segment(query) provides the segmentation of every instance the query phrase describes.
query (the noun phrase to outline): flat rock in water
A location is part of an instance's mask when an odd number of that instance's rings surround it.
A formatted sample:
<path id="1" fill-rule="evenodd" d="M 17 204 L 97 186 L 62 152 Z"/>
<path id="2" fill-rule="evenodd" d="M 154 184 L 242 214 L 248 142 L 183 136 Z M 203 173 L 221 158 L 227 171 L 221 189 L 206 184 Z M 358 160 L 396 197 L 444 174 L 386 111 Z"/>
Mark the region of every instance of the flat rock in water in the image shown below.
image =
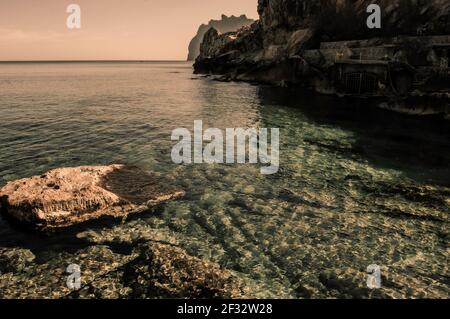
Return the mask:
<path id="1" fill-rule="evenodd" d="M 0 190 L 0 209 L 3 214 L 23 224 L 31 225 L 39 229 L 63 228 L 105 216 L 118 217 L 124 217 L 131 213 L 142 212 L 158 204 L 184 196 L 184 192 L 165 185 L 159 178 L 136 167 L 124 165 L 111 165 L 107 166 L 89 166 L 70 168 L 60 168 L 52 170 L 42 175 L 10 182 Z"/>

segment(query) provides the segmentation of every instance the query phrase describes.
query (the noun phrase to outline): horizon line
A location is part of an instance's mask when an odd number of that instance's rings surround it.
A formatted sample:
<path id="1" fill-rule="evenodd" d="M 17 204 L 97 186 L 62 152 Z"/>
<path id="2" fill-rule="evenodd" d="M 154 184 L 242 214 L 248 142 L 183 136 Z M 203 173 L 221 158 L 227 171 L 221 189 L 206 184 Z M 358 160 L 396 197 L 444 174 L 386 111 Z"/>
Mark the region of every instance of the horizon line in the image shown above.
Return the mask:
<path id="1" fill-rule="evenodd" d="M 139 62 L 143 63 L 148 62 L 193 62 L 193 61 L 169 59 L 165 60 L 158 59 L 154 60 L 142 59 L 104 59 L 106 60 L 100 59 L 87 59 L 85 60 L 0 60 L 0 63 L 56 63 L 54 62 L 63 63 L 71 63 L 94 62 Z"/>

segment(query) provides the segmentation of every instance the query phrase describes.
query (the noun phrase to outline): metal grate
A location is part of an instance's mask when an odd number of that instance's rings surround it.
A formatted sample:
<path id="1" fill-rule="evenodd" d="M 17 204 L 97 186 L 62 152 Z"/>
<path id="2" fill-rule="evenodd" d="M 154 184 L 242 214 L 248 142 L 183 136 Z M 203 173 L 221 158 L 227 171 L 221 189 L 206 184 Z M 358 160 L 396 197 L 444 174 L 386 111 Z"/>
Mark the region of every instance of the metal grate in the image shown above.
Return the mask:
<path id="1" fill-rule="evenodd" d="M 344 81 L 343 81 L 345 93 L 350 94 L 374 94 L 377 89 L 377 83 L 378 81 L 376 76 L 372 74 L 368 73 L 360 72 L 356 72 L 354 73 L 348 73 L 344 74 Z"/>

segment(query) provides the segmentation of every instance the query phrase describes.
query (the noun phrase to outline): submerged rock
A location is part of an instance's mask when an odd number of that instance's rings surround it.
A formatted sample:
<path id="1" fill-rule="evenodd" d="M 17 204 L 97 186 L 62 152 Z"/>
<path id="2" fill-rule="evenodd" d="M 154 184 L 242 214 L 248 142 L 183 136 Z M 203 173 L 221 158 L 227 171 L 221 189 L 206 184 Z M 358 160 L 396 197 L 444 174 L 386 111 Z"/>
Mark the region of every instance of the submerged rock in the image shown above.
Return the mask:
<path id="1" fill-rule="evenodd" d="M 210 262 L 191 256 L 184 250 L 180 248 L 162 243 L 150 242 L 144 245 L 140 248 L 141 254 L 134 262 L 127 265 L 124 276 L 128 286 L 132 288 L 134 298 L 224 298 L 228 299 L 233 298 L 249 298 L 250 292 L 244 282 L 227 270 L 222 269 L 218 264 Z"/>
<path id="2" fill-rule="evenodd" d="M 158 204 L 183 196 L 184 192 L 165 185 L 159 178 L 136 167 L 123 165 L 112 165 L 108 166 L 89 166 L 70 168 L 60 168 L 52 170 L 42 175 L 10 182 L 0 190 L 1 205 L 0 210 L 6 216 L 22 224 L 28 224 L 40 229 L 49 229 L 66 227 L 105 216 L 118 217 L 124 217 L 131 213 L 142 212 Z"/>
<path id="3" fill-rule="evenodd" d="M 30 250 L 22 248 L 0 248 L 0 298 L 10 299 L 15 298 L 58 298 L 83 299 L 100 298 L 104 299 L 123 298 L 249 298 L 251 292 L 262 291 L 262 287 L 254 286 L 254 283 L 240 277 L 238 273 L 225 269 L 218 264 L 189 255 L 185 250 L 168 243 L 149 241 L 134 245 L 129 252 L 119 252 L 112 248 L 119 243 L 114 241 L 78 249 L 72 252 L 54 249 L 42 252 L 35 256 Z M 67 280 L 70 273 L 66 271 L 69 264 L 77 264 L 81 270 L 80 287 L 72 291 L 67 285 Z M 45 259 L 45 263 L 38 261 Z"/>
<path id="4" fill-rule="evenodd" d="M 50 251 L 38 251 L 36 257 L 29 250 L 22 248 L 3 248 L 0 252 L 0 293 L 1 299 L 44 298 L 64 298 L 74 293 L 67 285 L 68 276 L 67 267 L 71 264 L 79 265 L 81 270 L 81 288 L 88 286 L 92 282 L 108 283 L 107 275 L 118 273 L 120 269 L 136 258 L 137 254 L 128 255 L 114 252 L 108 247 L 103 245 L 98 245 L 85 248 L 80 248 L 73 252 L 55 249 L 54 245 Z M 126 292 L 126 287 L 121 287 L 121 280 L 116 280 L 112 288 L 118 297 L 122 297 Z M 3 262 L 8 259 L 7 264 Z"/>
<path id="5" fill-rule="evenodd" d="M 0 248 L 0 274 L 11 272 L 20 272 L 24 269 L 35 260 L 35 256 L 31 251 L 27 249 L 15 248 L 10 249 L 2 247 L 4 248 Z"/>

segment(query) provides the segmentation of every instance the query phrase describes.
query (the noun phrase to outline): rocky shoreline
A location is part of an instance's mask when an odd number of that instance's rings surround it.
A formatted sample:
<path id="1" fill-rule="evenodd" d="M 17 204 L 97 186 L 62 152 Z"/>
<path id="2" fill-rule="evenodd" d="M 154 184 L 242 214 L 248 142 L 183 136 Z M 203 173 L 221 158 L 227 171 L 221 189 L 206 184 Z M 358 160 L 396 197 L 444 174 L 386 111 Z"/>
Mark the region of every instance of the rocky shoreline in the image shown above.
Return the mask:
<path id="1" fill-rule="evenodd" d="M 381 106 L 391 105 L 390 109 L 413 114 L 442 114 L 446 117 L 450 117 L 450 72 L 449 63 L 450 41 L 450 2 L 439 0 L 430 1 L 425 4 L 413 1 L 408 5 L 403 1 L 381 1 L 383 23 L 381 29 L 371 30 L 366 27 L 367 7 L 371 2 L 366 0 L 350 1 L 268 0 L 258 0 L 259 20 L 235 32 L 220 33 L 212 27 L 204 36 L 199 55 L 194 64 L 194 73 L 214 75 L 216 80 L 254 82 L 280 86 L 290 86 L 306 88 L 321 94 L 328 94 L 358 98 L 385 98 Z M 427 100 L 425 105 L 405 106 L 404 101 L 418 96 Z M 415 109 L 427 109 L 422 112 Z"/>
<path id="2" fill-rule="evenodd" d="M 222 268 L 217 264 L 190 255 L 178 245 L 176 240 L 158 232 L 149 230 L 144 233 L 125 234 L 114 229 L 105 229 L 101 235 L 90 227 L 67 228 L 107 217 L 123 219 L 129 215 L 151 210 L 155 206 L 184 196 L 184 192 L 169 186 L 152 174 L 133 166 L 115 164 L 107 166 L 89 166 L 55 169 L 41 175 L 10 182 L 0 190 L 2 215 L 15 223 L 31 227 L 43 235 L 38 240 L 49 244 L 49 249 L 59 241 L 58 236 L 62 236 L 65 242 L 77 241 L 78 253 L 74 255 L 67 252 L 62 252 L 61 260 L 42 264 L 37 259 L 46 258 L 25 247 L 0 247 L 0 298 L 122 298 L 248 298 L 252 295 L 245 283 L 231 272 Z M 72 291 L 66 284 L 68 263 L 77 265 L 81 270 L 81 286 Z M 54 282 L 48 283 L 49 270 L 53 274 Z M 47 230 L 64 229 L 60 232 L 51 233 Z M 31 278 L 26 274 L 32 272 L 36 275 Z"/>

